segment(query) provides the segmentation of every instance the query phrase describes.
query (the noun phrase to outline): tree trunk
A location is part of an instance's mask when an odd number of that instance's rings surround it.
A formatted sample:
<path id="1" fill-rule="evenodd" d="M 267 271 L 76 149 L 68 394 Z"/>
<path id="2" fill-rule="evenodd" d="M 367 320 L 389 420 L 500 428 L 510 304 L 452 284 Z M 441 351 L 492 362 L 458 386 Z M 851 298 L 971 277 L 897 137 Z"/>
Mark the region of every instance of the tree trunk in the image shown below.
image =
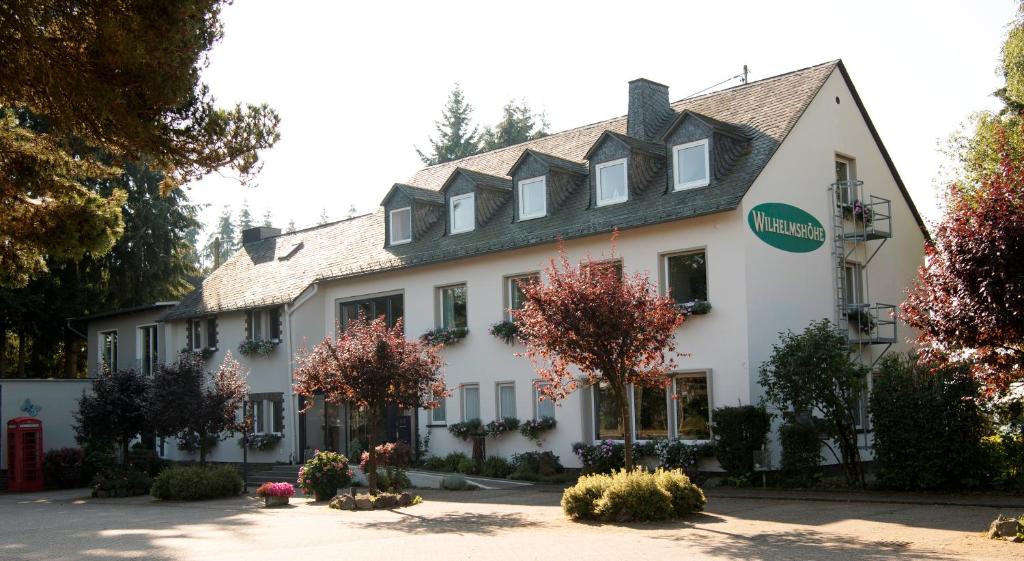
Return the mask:
<path id="1" fill-rule="evenodd" d="M 377 483 L 378 483 L 376 450 L 378 423 L 377 407 L 367 407 L 367 419 L 368 429 L 367 433 L 368 439 L 368 459 L 366 467 L 366 474 L 369 494 L 374 495 L 378 494 Z"/>
<path id="2" fill-rule="evenodd" d="M 64 369 L 63 377 L 67 379 L 77 378 L 77 369 L 78 347 L 77 339 L 69 329 L 65 329 L 64 352 Z"/>
<path id="3" fill-rule="evenodd" d="M 633 452 L 632 447 L 633 441 L 631 416 L 629 414 L 629 403 L 625 391 L 615 392 L 619 403 L 620 413 L 624 429 L 624 466 L 627 471 L 633 470 Z"/>

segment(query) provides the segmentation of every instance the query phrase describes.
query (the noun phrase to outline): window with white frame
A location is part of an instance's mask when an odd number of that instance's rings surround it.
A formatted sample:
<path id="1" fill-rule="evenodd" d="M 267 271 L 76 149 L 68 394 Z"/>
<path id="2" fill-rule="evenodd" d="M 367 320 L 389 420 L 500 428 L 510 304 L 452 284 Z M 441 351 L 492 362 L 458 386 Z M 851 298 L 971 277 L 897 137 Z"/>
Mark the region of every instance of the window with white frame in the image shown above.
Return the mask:
<path id="1" fill-rule="evenodd" d="M 848 309 L 864 305 L 863 277 L 862 265 L 854 262 L 846 262 L 844 269 L 844 286 L 846 302 Z"/>
<path id="2" fill-rule="evenodd" d="M 543 398 L 539 389 L 551 384 L 544 382 L 538 382 L 534 384 L 533 392 L 534 398 L 534 419 L 539 420 L 546 417 L 554 418 L 555 414 L 555 406 L 553 401 L 549 398 Z"/>
<path id="3" fill-rule="evenodd" d="M 705 250 L 696 250 L 664 256 L 665 283 L 667 295 L 679 303 L 685 303 L 708 300 L 708 288 L 706 254 Z"/>
<path id="4" fill-rule="evenodd" d="M 407 243 L 412 240 L 412 211 L 410 207 L 406 207 L 393 210 L 389 212 L 390 228 L 390 245 L 397 245 Z"/>
<path id="5" fill-rule="evenodd" d="M 666 390 L 662 387 L 635 387 L 633 393 L 633 401 L 632 406 L 635 431 L 636 438 L 640 440 L 648 440 L 668 437 L 668 411 Z"/>
<path id="6" fill-rule="evenodd" d="M 113 370 L 117 370 L 118 346 L 118 334 L 116 330 L 100 332 L 99 337 L 99 354 L 101 367 Z"/>
<path id="7" fill-rule="evenodd" d="M 498 413 L 497 418 L 501 419 L 511 417 L 516 417 L 516 410 L 515 387 L 514 382 L 500 382 L 496 384 Z"/>
<path id="8" fill-rule="evenodd" d="M 266 308 L 264 309 L 248 310 L 246 319 L 248 326 L 249 334 L 249 341 L 256 342 L 267 340 L 272 341 L 280 341 L 280 321 L 279 310 L 276 308 Z"/>
<path id="9" fill-rule="evenodd" d="M 628 197 L 627 162 L 626 158 L 595 165 L 596 178 L 597 206 L 602 206 L 626 201 Z"/>
<path id="10" fill-rule="evenodd" d="M 593 385 L 595 414 L 595 432 L 597 440 L 624 440 L 625 431 L 618 405 L 609 387 L 605 384 Z"/>
<path id="11" fill-rule="evenodd" d="M 524 283 L 535 282 L 539 280 L 539 274 L 534 273 L 532 274 L 512 276 L 505 278 L 505 300 L 508 311 L 521 309 L 525 304 L 525 300 L 520 283 Z M 507 317 L 511 320 L 511 314 L 507 312 Z"/>
<path id="12" fill-rule="evenodd" d="M 158 348 L 157 325 L 146 325 L 138 328 L 137 341 L 137 347 L 139 350 L 139 367 L 142 373 L 146 375 L 153 375 L 156 371 L 158 360 Z"/>
<path id="13" fill-rule="evenodd" d="M 438 289 L 438 295 L 440 310 L 441 327 L 448 329 L 466 328 L 468 325 L 468 311 L 466 285 L 453 285 L 455 286 L 442 287 Z"/>
<path id="14" fill-rule="evenodd" d="M 253 434 L 258 434 L 283 433 L 283 400 L 261 399 L 256 399 L 250 403 L 252 419 Z"/>
<path id="15" fill-rule="evenodd" d="M 450 200 L 450 232 L 453 234 L 473 231 L 475 224 L 475 219 L 474 196 L 473 192 L 461 195 L 453 196 Z"/>
<path id="16" fill-rule="evenodd" d="M 708 378 L 706 373 L 687 373 L 674 376 L 672 385 L 673 399 L 675 437 L 682 440 L 710 440 L 710 406 L 708 386 Z"/>
<path id="17" fill-rule="evenodd" d="M 533 178 L 520 181 L 518 185 L 519 215 L 519 220 L 526 220 L 546 216 L 546 178 L 543 176 Z"/>
<path id="18" fill-rule="evenodd" d="M 480 396 L 478 384 L 465 384 L 461 386 L 462 418 L 463 422 L 475 419 L 478 420 L 481 418 L 480 413 Z"/>
<path id="19" fill-rule="evenodd" d="M 683 144 L 673 147 L 673 160 L 675 168 L 675 190 L 704 187 L 710 184 L 710 169 L 708 143 L 707 138 Z"/>
<path id="20" fill-rule="evenodd" d="M 430 418 L 431 424 L 443 425 L 446 424 L 447 419 L 446 412 L 446 397 L 433 395 L 432 398 L 438 402 L 438 406 L 430 411 Z"/>
<path id="21" fill-rule="evenodd" d="M 853 160 L 844 157 L 836 156 L 835 161 L 835 172 L 838 204 L 848 205 L 852 204 L 857 197 L 856 190 L 854 164 Z"/>

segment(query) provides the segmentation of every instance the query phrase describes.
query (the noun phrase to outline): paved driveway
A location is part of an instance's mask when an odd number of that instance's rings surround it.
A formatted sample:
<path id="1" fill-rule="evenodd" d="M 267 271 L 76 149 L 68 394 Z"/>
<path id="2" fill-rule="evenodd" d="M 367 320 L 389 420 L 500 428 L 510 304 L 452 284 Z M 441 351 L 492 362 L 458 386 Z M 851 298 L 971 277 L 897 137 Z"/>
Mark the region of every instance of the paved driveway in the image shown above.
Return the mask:
<path id="1" fill-rule="evenodd" d="M 518 490 L 422 491 L 427 502 L 407 509 L 360 513 L 335 511 L 300 499 L 287 509 L 261 509 L 253 498 L 240 498 L 194 503 L 157 503 L 145 498 L 121 499 L 75 499 L 82 491 L 23 495 L 0 495 L 0 560 L 130 559 L 243 561 L 310 559 L 367 559 L 391 561 L 446 559 L 522 560 L 721 560 L 813 560 L 964 559 L 995 560 L 1024 559 L 1024 545 L 987 540 L 981 533 L 998 509 L 960 506 L 812 502 L 769 499 L 713 498 L 706 513 L 675 523 L 620 526 L 580 524 L 567 521 L 560 512 L 558 490 L 536 487 Z"/>

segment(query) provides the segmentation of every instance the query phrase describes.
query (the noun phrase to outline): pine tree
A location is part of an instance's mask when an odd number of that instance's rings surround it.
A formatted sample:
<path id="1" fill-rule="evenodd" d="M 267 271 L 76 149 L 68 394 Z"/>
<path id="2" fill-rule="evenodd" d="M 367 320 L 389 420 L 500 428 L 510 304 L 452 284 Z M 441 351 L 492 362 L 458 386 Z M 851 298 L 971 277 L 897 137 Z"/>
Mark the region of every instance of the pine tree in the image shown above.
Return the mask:
<path id="1" fill-rule="evenodd" d="M 546 136 L 548 125 L 546 117 L 543 113 L 534 113 L 525 100 L 521 100 L 518 104 L 513 100 L 507 103 L 503 109 L 503 119 L 493 128 L 487 127 L 481 136 L 481 151 L 489 151 L 517 144 Z"/>
<path id="2" fill-rule="evenodd" d="M 247 200 L 243 200 L 242 206 L 238 216 L 238 222 L 235 231 L 237 238 L 236 243 L 236 247 L 240 247 L 242 232 L 251 228 L 254 227 L 254 222 Z"/>
<path id="3" fill-rule="evenodd" d="M 225 205 L 218 220 L 218 226 L 216 230 L 210 237 L 207 245 L 210 249 L 211 257 L 217 260 L 221 263 L 225 262 L 237 249 L 236 240 L 236 229 L 232 217 L 230 205 Z M 220 241 L 219 256 L 212 255 L 214 238 L 219 238 Z"/>
<path id="4" fill-rule="evenodd" d="M 263 219 L 262 226 L 267 227 L 272 227 L 272 213 L 268 208 L 264 214 Z"/>
<path id="5" fill-rule="evenodd" d="M 287 227 L 286 232 L 290 233 L 295 231 L 296 227 L 294 219 L 290 219 Z"/>
<path id="6" fill-rule="evenodd" d="M 478 153 L 478 129 L 471 124 L 472 106 L 467 103 L 460 85 L 456 83 L 442 112 L 442 119 L 435 122 L 437 137 L 429 140 L 431 147 L 431 155 L 425 154 L 417 148 L 417 153 L 425 165 L 433 165 L 455 160 Z"/>
<path id="7" fill-rule="evenodd" d="M 330 221 L 326 208 L 323 208 L 320 214 L 319 219 L 319 224 L 322 225 L 329 223 Z"/>

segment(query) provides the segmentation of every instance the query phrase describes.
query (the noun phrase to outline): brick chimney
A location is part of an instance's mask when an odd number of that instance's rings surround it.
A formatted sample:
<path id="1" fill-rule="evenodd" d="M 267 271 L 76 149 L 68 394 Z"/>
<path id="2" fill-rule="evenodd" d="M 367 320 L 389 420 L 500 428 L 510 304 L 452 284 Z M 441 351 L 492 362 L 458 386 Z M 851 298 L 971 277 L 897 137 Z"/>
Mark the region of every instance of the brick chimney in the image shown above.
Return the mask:
<path id="1" fill-rule="evenodd" d="M 281 229 L 277 228 L 262 226 L 258 226 L 252 228 L 246 229 L 242 231 L 242 243 L 247 244 L 263 240 L 264 239 L 281 234 Z"/>
<path id="2" fill-rule="evenodd" d="M 636 138 L 646 140 L 653 140 L 656 134 L 672 112 L 669 101 L 669 87 L 640 77 L 629 82 L 629 91 L 627 129 L 627 135 Z"/>

